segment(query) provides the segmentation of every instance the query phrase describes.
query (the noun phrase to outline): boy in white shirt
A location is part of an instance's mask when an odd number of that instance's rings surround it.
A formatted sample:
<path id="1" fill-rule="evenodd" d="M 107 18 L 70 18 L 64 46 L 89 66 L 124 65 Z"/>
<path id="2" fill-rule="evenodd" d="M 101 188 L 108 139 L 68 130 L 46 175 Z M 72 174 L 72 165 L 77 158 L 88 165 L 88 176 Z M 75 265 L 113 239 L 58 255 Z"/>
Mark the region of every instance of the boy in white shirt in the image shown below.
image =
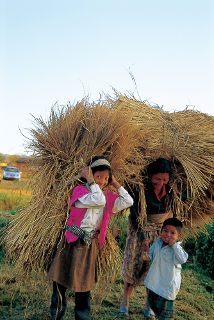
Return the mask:
<path id="1" fill-rule="evenodd" d="M 170 218 L 165 220 L 161 231 L 161 237 L 153 243 L 150 249 L 150 253 L 151 265 L 144 283 L 148 290 L 148 302 L 151 308 L 154 312 L 157 319 L 162 320 L 168 319 L 172 320 L 174 319 L 173 304 L 180 287 L 181 281 L 181 265 L 187 261 L 188 255 L 179 244 L 182 242 L 177 242 L 181 235 L 182 222 L 175 218 Z"/>

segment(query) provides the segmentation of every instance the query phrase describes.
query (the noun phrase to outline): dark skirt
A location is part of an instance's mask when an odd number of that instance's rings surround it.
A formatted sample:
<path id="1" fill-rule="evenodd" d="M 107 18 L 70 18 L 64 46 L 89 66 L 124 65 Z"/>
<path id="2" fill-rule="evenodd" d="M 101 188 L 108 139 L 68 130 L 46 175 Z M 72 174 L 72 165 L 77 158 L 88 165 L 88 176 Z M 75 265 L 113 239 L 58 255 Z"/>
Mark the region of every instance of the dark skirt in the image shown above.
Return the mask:
<path id="1" fill-rule="evenodd" d="M 90 246 L 86 246 L 83 240 L 79 239 L 74 242 L 68 244 L 66 238 L 64 237 L 61 242 L 57 250 L 57 252 L 48 272 L 47 278 L 56 282 L 73 291 L 78 292 L 84 292 L 89 291 L 93 288 L 95 283 L 97 280 L 97 269 L 96 265 L 97 255 L 97 239 L 92 239 L 92 242 Z"/>
<path id="2" fill-rule="evenodd" d="M 174 305 L 174 301 L 172 300 L 168 300 L 160 296 L 153 292 L 154 291 L 149 290 L 148 295 L 148 302 L 150 307 L 154 312 L 158 320 L 173 320 L 174 318 L 174 311 L 173 313 Z"/>

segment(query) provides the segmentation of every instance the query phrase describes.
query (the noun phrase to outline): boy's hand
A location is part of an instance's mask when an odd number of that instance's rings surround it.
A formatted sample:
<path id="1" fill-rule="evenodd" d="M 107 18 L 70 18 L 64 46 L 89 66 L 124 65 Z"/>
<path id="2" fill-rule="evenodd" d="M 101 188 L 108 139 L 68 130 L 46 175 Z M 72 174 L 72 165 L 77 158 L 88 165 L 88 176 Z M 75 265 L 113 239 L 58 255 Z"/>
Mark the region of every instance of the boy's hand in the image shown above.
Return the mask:
<path id="1" fill-rule="evenodd" d="M 176 241 L 170 238 L 169 237 L 168 246 L 172 247 L 170 246 L 173 246 L 176 242 Z"/>

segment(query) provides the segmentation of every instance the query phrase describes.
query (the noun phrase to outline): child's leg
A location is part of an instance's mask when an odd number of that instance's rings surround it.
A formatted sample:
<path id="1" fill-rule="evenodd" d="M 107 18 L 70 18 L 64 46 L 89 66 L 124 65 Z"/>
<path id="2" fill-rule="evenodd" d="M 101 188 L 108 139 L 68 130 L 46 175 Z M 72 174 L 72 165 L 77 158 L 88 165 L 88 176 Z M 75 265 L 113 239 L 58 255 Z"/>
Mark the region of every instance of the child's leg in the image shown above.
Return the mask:
<path id="1" fill-rule="evenodd" d="M 145 309 L 143 310 L 143 314 L 149 318 L 149 317 L 153 318 L 151 317 L 155 316 L 155 314 L 151 308 L 151 307 L 148 300 L 148 295 L 149 291 L 146 287 L 146 300 Z"/>
<path id="2" fill-rule="evenodd" d="M 75 292 L 75 319 L 78 320 L 89 320 L 90 318 L 90 314 L 91 310 L 90 305 L 90 291 L 86 292 Z"/>
<path id="3" fill-rule="evenodd" d="M 174 311 L 173 313 L 174 307 L 174 301 L 170 300 L 168 300 L 160 296 L 149 290 L 148 297 L 149 304 L 155 313 L 157 319 L 162 320 L 173 320 L 174 318 Z"/>
<path id="4" fill-rule="evenodd" d="M 51 299 L 51 307 L 50 305 L 51 319 L 54 320 L 59 320 L 63 318 L 65 312 L 66 306 L 66 299 L 65 295 L 66 289 L 65 287 L 55 282 L 53 282 L 53 291 Z"/>

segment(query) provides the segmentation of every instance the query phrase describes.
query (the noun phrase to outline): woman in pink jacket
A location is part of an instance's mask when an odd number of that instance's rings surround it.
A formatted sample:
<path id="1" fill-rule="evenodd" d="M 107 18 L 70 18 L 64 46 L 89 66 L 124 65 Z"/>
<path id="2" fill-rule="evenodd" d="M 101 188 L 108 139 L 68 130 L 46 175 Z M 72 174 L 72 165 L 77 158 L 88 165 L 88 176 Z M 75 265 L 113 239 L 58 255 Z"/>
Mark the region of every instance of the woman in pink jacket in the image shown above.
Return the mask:
<path id="1" fill-rule="evenodd" d="M 65 293 L 67 288 L 75 292 L 75 320 L 90 320 L 90 292 L 94 285 L 97 279 L 96 268 L 96 260 L 97 256 L 96 243 L 98 237 L 100 249 L 103 246 L 109 221 L 111 215 L 133 205 L 133 199 L 123 187 L 118 182 L 112 174 L 110 164 L 103 156 L 95 156 L 92 160 L 89 166 L 82 169 L 80 173 L 81 177 L 85 178 L 87 182 L 85 186 L 78 186 L 74 188 L 70 202 L 70 215 L 67 223 L 65 236 L 60 245 L 48 273 L 48 279 L 53 280 L 53 292 L 51 300 L 51 315 L 52 319 L 62 319 L 66 308 L 66 302 Z M 111 191 L 104 192 L 105 188 L 110 183 L 118 192 L 118 194 Z"/>

